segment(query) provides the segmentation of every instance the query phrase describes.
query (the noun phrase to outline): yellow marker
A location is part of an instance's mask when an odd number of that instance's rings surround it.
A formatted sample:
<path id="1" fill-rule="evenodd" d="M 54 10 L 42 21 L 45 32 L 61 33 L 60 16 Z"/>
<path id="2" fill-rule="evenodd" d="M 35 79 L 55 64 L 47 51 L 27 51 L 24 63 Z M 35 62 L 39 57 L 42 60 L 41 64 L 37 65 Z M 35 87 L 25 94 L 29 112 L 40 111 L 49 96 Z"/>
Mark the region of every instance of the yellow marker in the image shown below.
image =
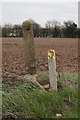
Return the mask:
<path id="1" fill-rule="evenodd" d="M 48 51 L 48 59 L 55 59 L 55 51 L 51 49 Z"/>
<path id="2" fill-rule="evenodd" d="M 54 91 L 54 90 L 57 91 L 57 79 L 56 66 L 55 53 L 56 52 L 52 49 L 51 48 L 48 52 L 48 61 L 49 71 L 50 85 L 50 89 Z"/>

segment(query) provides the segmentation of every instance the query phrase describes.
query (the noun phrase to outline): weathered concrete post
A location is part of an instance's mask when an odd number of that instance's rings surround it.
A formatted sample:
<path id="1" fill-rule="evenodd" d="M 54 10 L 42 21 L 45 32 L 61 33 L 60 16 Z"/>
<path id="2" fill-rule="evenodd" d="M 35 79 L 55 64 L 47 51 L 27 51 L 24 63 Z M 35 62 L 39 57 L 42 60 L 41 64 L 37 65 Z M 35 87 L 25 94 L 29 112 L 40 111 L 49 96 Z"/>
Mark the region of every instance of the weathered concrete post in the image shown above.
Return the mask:
<path id="1" fill-rule="evenodd" d="M 55 53 L 55 51 L 51 49 L 51 50 L 48 51 L 48 60 L 49 72 L 50 84 L 50 88 L 55 91 L 57 91 L 57 79 L 56 66 Z"/>
<path id="2" fill-rule="evenodd" d="M 24 44 L 24 52 L 25 54 L 26 66 L 28 74 L 36 74 L 36 68 L 35 55 L 34 44 L 33 31 L 32 23 L 29 21 L 27 20 L 23 22 L 22 26 L 23 30 Z"/>

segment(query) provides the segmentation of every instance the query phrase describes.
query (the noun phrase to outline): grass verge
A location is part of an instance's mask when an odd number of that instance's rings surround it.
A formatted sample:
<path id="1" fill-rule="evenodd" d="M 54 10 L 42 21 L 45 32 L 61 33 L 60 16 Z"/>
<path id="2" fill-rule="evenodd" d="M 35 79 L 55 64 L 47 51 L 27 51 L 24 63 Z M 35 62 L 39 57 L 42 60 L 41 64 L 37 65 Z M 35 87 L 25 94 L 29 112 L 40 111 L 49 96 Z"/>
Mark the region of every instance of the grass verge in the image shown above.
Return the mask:
<path id="1" fill-rule="evenodd" d="M 43 90 L 35 83 L 30 82 L 28 83 L 24 83 L 20 81 L 20 85 L 18 80 L 17 82 L 16 80 L 15 85 L 15 89 L 11 89 L 11 84 L 11 82 L 9 86 L 9 81 L 6 85 L 4 82 L 3 87 L 3 117 L 6 118 L 58 118 L 56 115 L 57 114 L 61 114 L 61 116 L 60 118 L 78 118 L 78 78 L 77 76 L 73 76 L 65 74 L 58 74 L 58 91 L 56 92 L 51 92 L 44 90 Z M 49 78 L 48 76 L 38 75 L 39 78 L 43 80 L 44 79 L 49 80 Z M 6 91 L 7 85 L 9 88 L 10 89 Z M 13 87 L 14 85 L 14 83 L 12 83 Z"/>

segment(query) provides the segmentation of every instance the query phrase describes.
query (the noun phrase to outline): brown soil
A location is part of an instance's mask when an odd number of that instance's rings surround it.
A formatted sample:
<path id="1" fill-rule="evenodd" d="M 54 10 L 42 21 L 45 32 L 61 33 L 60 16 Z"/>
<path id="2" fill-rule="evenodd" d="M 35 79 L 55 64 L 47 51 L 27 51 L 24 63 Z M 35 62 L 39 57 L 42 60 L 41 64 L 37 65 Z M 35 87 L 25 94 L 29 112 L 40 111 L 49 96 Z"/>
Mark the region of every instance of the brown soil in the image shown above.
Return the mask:
<path id="1" fill-rule="evenodd" d="M 67 73 L 71 73 L 75 74 L 78 73 L 78 39 L 62 38 L 36 38 L 34 39 L 35 45 L 35 52 L 36 62 L 37 72 L 42 72 L 42 73 L 46 72 L 47 74 L 48 70 L 48 55 L 48 50 L 50 49 L 54 49 L 56 53 L 56 58 L 57 72 Z M 16 75 L 22 75 L 26 74 L 26 66 L 24 58 L 24 45 L 23 38 L 3 38 L 2 41 L 2 69 L 3 77 L 5 74 Z"/>

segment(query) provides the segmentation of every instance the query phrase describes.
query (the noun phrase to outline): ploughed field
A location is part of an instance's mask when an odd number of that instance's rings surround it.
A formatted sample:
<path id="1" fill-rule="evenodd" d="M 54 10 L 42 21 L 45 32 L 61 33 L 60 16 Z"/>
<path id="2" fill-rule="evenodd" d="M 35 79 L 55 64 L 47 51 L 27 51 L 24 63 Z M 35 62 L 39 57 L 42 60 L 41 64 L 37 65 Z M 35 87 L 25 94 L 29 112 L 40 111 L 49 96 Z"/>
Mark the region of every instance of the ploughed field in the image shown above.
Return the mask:
<path id="1" fill-rule="evenodd" d="M 70 73 L 74 74 L 78 73 L 78 39 L 66 38 L 34 38 L 35 52 L 36 64 L 37 72 L 41 72 L 46 73 L 48 72 L 48 50 L 50 49 L 54 49 L 56 54 L 56 60 L 57 72 L 66 73 Z M 24 56 L 24 43 L 23 38 L 2 38 L 2 72 L 3 74 L 1 75 L 5 76 L 5 74 L 16 75 L 20 76 L 26 74 L 26 66 Z"/>

